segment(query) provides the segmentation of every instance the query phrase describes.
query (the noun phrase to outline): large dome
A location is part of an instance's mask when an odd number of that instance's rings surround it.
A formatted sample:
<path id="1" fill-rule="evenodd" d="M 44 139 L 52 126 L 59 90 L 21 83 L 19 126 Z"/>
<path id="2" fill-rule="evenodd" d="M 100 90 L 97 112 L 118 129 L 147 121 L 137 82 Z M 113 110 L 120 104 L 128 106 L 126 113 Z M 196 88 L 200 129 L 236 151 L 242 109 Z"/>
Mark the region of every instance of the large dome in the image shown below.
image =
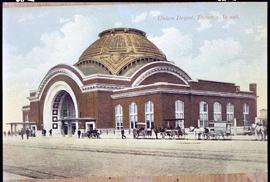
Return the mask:
<path id="1" fill-rule="evenodd" d="M 86 75 L 95 74 L 97 73 L 104 74 L 123 75 L 128 76 L 132 74 L 136 69 L 149 62 L 156 61 L 166 61 L 166 56 L 151 42 L 147 39 L 143 31 L 131 28 L 116 28 L 103 31 L 99 35 L 99 39 L 92 44 L 83 52 L 78 61 L 75 65 Z"/>

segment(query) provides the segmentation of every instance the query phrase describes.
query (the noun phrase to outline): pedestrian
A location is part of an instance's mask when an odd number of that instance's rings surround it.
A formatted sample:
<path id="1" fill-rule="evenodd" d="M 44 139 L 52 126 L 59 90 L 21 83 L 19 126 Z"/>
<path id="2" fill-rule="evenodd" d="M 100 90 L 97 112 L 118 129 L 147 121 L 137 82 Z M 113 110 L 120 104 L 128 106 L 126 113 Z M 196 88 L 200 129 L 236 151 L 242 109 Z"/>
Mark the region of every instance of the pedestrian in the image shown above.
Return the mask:
<path id="1" fill-rule="evenodd" d="M 11 134 L 10 130 L 9 132 L 8 130 L 8 136 L 12 135 Z"/>
<path id="2" fill-rule="evenodd" d="M 156 138 L 157 140 L 158 138 L 158 129 L 156 128 L 155 127 L 154 131 Z"/>
<path id="3" fill-rule="evenodd" d="M 50 136 L 52 136 L 52 129 L 49 130 Z"/>
<path id="4" fill-rule="evenodd" d="M 126 136 L 124 134 L 124 129 L 121 130 L 122 139 L 126 138 Z"/>
<path id="5" fill-rule="evenodd" d="M 135 127 L 133 130 L 133 138 L 135 139 L 137 135 L 137 129 Z"/>
<path id="6" fill-rule="evenodd" d="M 77 131 L 78 137 L 79 139 L 81 135 L 81 131 L 79 130 Z"/>
<path id="7" fill-rule="evenodd" d="M 27 128 L 26 131 L 26 135 L 28 141 L 29 138 L 30 130 Z"/>
<path id="8" fill-rule="evenodd" d="M 6 131 L 4 131 L 4 136 L 6 136 Z"/>
<path id="9" fill-rule="evenodd" d="M 46 129 L 44 129 L 44 136 L 46 136 Z"/>
<path id="10" fill-rule="evenodd" d="M 22 128 L 20 132 L 20 134 L 23 141 L 24 133 L 23 129 Z"/>

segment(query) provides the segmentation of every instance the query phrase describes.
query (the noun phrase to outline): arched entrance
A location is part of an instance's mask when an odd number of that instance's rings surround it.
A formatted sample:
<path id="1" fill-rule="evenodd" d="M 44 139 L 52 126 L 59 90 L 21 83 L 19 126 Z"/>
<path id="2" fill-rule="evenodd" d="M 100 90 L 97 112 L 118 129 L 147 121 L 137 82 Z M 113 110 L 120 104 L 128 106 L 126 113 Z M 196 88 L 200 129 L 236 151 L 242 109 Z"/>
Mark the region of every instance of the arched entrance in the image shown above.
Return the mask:
<path id="1" fill-rule="evenodd" d="M 70 129 L 72 134 L 74 134 L 77 128 L 78 128 L 74 122 L 72 124 L 72 121 L 68 121 L 69 118 L 75 118 L 75 107 L 72 99 L 69 93 L 63 90 L 62 90 L 56 95 L 53 101 L 52 114 L 52 121 L 53 123 L 56 121 L 62 120 L 60 124 L 59 125 L 62 134 L 66 135 L 69 133 L 69 129 Z M 54 125 L 54 123 L 53 126 L 53 128 L 57 128 Z M 65 120 L 67 121 L 63 120 L 61 119 L 67 119 Z"/>
<path id="2" fill-rule="evenodd" d="M 44 102 L 43 117 L 43 128 L 48 131 L 52 128 L 53 134 L 66 134 L 71 133 L 75 134 L 77 129 L 78 129 L 78 123 L 74 122 L 69 122 L 68 119 L 71 118 L 78 118 L 78 109 L 76 96 L 71 88 L 67 83 L 62 81 L 58 81 L 53 84 L 48 91 Z M 65 121 L 64 121 L 60 119 L 65 119 Z"/>

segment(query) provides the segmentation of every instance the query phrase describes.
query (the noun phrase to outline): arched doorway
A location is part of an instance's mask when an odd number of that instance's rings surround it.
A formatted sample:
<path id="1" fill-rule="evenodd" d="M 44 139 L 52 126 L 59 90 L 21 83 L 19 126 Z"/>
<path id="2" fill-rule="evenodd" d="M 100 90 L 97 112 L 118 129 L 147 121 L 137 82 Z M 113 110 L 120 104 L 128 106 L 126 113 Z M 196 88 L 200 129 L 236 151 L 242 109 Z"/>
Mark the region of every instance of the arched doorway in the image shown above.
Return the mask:
<path id="1" fill-rule="evenodd" d="M 61 90 L 63 91 L 59 91 L 56 95 L 53 101 L 52 111 L 52 115 L 53 129 L 60 128 L 62 134 L 67 135 L 69 131 L 69 126 L 73 135 L 75 133 L 77 128 L 78 128 L 75 122 L 70 121 L 68 120 L 76 117 L 75 112 L 75 107 L 72 99 L 70 95 L 67 91 Z M 59 126 L 54 125 L 54 122 L 58 122 L 61 121 L 61 123 L 59 123 Z"/>
<path id="2" fill-rule="evenodd" d="M 68 128 L 72 129 L 72 133 L 76 134 L 75 133 L 78 128 L 78 123 L 74 122 L 67 122 L 68 117 L 69 118 L 78 118 L 78 109 L 77 100 L 75 95 L 72 89 L 67 83 L 62 81 L 58 81 L 53 84 L 48 91 L 44 102 L 43 115 L 43 128 L 48 131 L 52 128 L 53 134 L 67 134 L 68 132 Z M 66 119 L 65 123 L 64 121 L 63 123 L 61 119 Z M 68 127 L 68 123 L 72 125 Z"/>

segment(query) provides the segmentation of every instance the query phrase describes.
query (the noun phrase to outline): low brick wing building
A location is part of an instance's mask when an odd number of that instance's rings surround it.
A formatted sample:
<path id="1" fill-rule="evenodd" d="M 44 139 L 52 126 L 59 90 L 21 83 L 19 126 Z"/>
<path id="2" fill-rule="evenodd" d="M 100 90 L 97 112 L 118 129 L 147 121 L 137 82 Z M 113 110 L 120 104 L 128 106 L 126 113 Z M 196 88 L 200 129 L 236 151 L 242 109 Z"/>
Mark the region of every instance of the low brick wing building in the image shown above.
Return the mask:
<path id="1" fill-rule="evenodd" d="M 78 129 L 90 130 L 96 128 L 133 129 L 137 122 L 144 122 L 147 128 L 160 127 L 166 127 L 169 121 L 175 127 L 179 126 L 183 127 L 196 126 L 202 127 L 206 126 L 208 121 L 231 121 L 236 120 L 238 126 L 249 126 L 256 118 L 256 84 L 250 84 L 250 91 L 243 92 L 233 83 L 227 83 L 203 80 L 193 80 L 185 71 L 166 59 L 165 55 L 151 42 L 147 39 L 144 32 L 136 29 L 124 28 L 117 28 L 104 31 L 99 34 L 99 38 L 84 51 L 77 62 L 73 66 L 63 64 L 57 65 L 49 70 L 36 91 L 31 92 L 29 98 L 30 104 L 23 111 L 23 117 L 32 122 L 36 122 L 38 130 L 44 129 L 48 130 L 52 129 L 54 133 L 67 133 L 68 128 L 72 128 L 73 134 Z"/>

